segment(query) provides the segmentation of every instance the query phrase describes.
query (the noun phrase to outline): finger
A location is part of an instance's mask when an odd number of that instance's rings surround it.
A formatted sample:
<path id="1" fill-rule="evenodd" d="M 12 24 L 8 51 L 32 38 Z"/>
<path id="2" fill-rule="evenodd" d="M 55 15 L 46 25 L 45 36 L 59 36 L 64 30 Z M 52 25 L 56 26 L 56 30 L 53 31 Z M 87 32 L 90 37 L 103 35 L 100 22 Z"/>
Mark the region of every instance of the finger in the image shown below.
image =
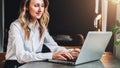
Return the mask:
<path id="1" fill-rule="evenodd" d="M 71 59 L 75 59 L 74 58 L 69 52 L 60 51 L 60 53 L 58 53 L 65 57 L 71 60 Z"/>
<path id="2" fill-rule="evenodd" d="M 71 60 L 75 58 L 69 53 L 65 53 L 65 56 L 69 59 Z"/>
<path id="3" fill-rule="evenodd" d="M 68 59 L 61 55 L 57 56 L 60 57 L 58 59 L 62 60 L 66 60 Z"/>
<path id="4" fill-rule="evenodd" d="M 80 54 L 77 52 L 72 52 L 71 55 L 72 53 L 73 57 L 76 57 Z"/>
<path id="5" fill-rule="evenodd" d="M 80 49 L 78 48 L 76 48 L 72 51 L 76 52 L 80 52 Z"/>
<path id="6" fill-rule="evenodd" d="M 79 52 L 77 52 L 73 51 L 69 53 L 75 58 L 76 57 L 77 58 L 79 54 Z"/>

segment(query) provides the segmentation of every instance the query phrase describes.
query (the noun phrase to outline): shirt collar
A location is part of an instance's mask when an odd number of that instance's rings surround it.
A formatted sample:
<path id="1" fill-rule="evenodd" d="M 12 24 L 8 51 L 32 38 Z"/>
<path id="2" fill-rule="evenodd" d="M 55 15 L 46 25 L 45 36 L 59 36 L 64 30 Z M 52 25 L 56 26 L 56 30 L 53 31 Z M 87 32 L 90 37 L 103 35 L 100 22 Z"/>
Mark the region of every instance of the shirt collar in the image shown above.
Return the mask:
<path id="1" fill-rule="evenodd" d="M 28 27 L 31 29 L 29 30 L 33 30 L 34 32 L 34 30 L 39 28 L 39 25 L 38 20 L 35 26 L 31 21 L 28 25 Z"/>

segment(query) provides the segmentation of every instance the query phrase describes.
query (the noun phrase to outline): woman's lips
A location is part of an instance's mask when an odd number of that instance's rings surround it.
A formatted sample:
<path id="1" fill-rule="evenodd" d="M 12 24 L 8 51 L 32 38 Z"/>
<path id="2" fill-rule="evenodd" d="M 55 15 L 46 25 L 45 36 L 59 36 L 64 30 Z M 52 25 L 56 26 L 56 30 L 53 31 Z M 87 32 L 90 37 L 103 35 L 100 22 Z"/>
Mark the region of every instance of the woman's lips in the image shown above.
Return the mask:
<path id="1" fill-rule="evenodd" d="M 39 12 L 36 13 L 38 16 L 42 14 Z"/>

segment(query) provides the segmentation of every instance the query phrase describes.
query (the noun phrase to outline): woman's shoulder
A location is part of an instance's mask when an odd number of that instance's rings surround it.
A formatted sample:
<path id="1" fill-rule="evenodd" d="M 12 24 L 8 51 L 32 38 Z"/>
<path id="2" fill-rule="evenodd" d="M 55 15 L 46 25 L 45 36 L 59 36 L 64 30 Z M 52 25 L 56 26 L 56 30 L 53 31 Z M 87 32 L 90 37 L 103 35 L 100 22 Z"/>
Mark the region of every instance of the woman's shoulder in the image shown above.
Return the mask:
<path id="1" fill-rule="evenodd" d="M 11 23 L 10 28 L 15 27 L 19 28 L 20 30 L 21 27 L 19 19 L 17 19 Z"/>
<path id="2" fill-rule="evenodd" d="M 20 23 L 19 19 L 14 20 L 11 24 L 12 25 L 20 25 Z"/>

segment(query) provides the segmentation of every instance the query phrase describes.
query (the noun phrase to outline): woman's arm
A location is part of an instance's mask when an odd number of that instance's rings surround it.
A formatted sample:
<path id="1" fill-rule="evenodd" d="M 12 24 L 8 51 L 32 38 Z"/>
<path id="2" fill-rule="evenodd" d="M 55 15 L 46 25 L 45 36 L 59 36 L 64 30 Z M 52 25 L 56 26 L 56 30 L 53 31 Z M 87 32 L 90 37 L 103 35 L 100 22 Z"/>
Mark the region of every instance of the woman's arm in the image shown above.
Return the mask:
<path id="1" fill-rule="evenodd" d="M 51 48 L 49 49 L 53 52 L 52 59 L 56 59 L 65 60 L 70 59 L 70 60 L 74 59 L 72 55 L 69 51 L 69 50 L 63 47 L 59 46 L 58 45 L 51 36 L 50 36 L 48 31 L 46 30 L 44 34 L 45 38 L 44 43 L 48 48 Z M 73 50 L 74 50 L 74 49 L 73 48 Z"/>
<path id="2" fill-rule="evenodd" d="M 46 29 L 44 35 L 45 36 L 44 43 L 52 52 L 61 51 L 62 50 L 63 51 L 67 51 L 67 49 L 63 47 L 59 46 L 58 45 L 50 35 L 48 31 Z"/>
<path id="3" fill-rule="evenodd" d="M 23 46 L 25 45 L 24 42 L 23 38 L 24 38 L 21 34 L 21 29 L 19 24 L 13 23 L 15 24 L 13 24 L 10 26 L 9 37 L 8 49 L 9 51 L 8 50 L 9 57 L 12 56 L 16 57 L 18 62 L 20 63 L 24 63 L 33 61 L 37 61 L 47 59 L 52 59 L 52 53 L 39 53 L 37 54 L 33 52 L 27 51 L 25 47 Z"/>

